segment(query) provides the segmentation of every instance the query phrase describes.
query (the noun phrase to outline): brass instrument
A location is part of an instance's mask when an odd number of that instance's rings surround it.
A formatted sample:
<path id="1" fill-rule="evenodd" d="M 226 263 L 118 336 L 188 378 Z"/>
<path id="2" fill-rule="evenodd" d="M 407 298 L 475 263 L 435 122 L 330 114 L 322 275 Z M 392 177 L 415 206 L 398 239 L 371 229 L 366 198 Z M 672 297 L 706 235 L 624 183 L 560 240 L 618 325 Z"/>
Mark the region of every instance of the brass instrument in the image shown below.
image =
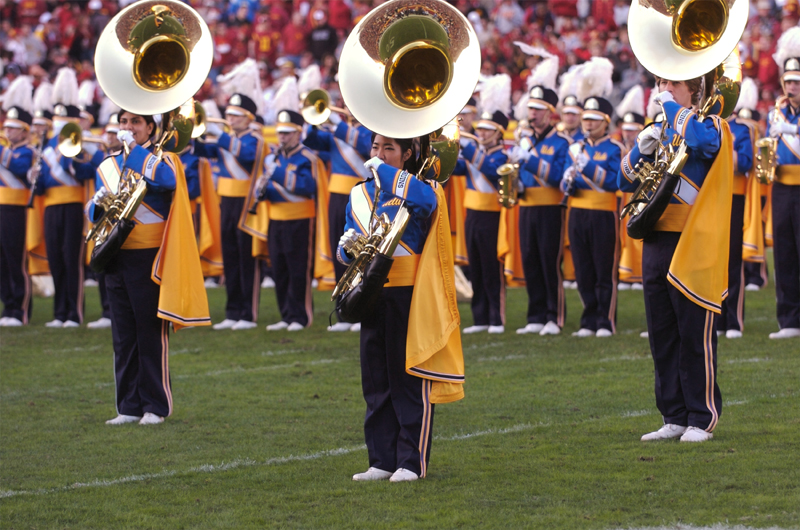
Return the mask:
<path id="1" fill-rule="evenodd" d="M 498 191 L 498 202 L 505 208 L 512 208 L 518 203 L 518 191 L 519 173 L 520 163 L 507 163 L 501 165 L 497 170 L 498 175 L 500 175 L 500 187 Z"/>
<path id="2" fill-rule="evenodd" d="M 667 0 L 663 3 L 656 4 L 646 0 L 634 0 L 629 13 L 630 43 L 635 56 L 644 67 L 658 77 L 675 81 L 687 80 L 702 76 L 701 98 L 696 117 L 700 121 L 713 114 L 725 119 L 733 112 L 739 95 L 742 77 L 741 66 L 737 46 L 746 25 L 749 7 L 748 0 Z M 675 142 L 666 142 L 667 123 L 663 123 L 661 138 L 656 150 L 654 163 L 636 164 L 636 178 L 641 182 L 630 202 L 623 209 L 621 219 L 630 214 L 629 228 L 640 220 L 665 180 L 665 175 L 679 176 L 687 157 L 685 140 L 678 135 Z M 663 211 L 659 214 L 646 216 L 654 223 Z M 666 202 L 655 207 L 652 213 L 666 207 Z M 644 233 L 653 227 L 639 227 L 638 233 Z M 678 179 L 669 179 L 672 187 Z"/>
<path id="3" fill-rule="evenodd" d="M 205 110 L 201 103 L 193 99 L 193 105 L 194 115 L 192 116 L 193 120 L 193 129 L 191 135 L 192 139 L 201 137 L 206 131 L 206 124 L 208 120 L 206 114 Z"/>
<path id="4" fill-rule="evenodd" d="M 393 0 L 380 5 L 364 16 L 345 41 L 340 60 L 339 79 L 342 96 L 355 119 L 374 132 L 392 138 L 420 138 L 420 155 L 416 179 L 446 182 L 457 161 L 459 148 L 458 114 L 470 98 L 477 83 L 480 69 L 480 49 L 474 29 L 463 14 L 445 2 L 434 0 Z M 390 261 L 410 218 L 408 210 L 402 205 L 393 221 L 375 214 L 380 189 L 377 174 L 374 170 L 376 193 L 367 236 L 359 235 L 347 251 L 355 257 L 334 290 L 332 300 L 341 299 L 361 284 L 369 266 L 379 254 Z"/>
<path id="5" fill-rule="evenodd" d="M 159 163 L 164 151 L 180 152 L 186 147 L 201 123 L 193 97 L 206 80 L 213 57 L 213 42 L 207 25 L 194 9 L 176 0 L 144 0 L 130 5 L 119 12 L 103 30 L 96 49 L 95 66 L 97 79 L 106 95 L 123 110 L 142 115 L 162 114 L 161 126 L 153 151 Z M 100 164 L 104 174 L 118 176 L 118 182 L 100 202 L 105 211 L 89 232 L 86 241 L 95 240 L 95 247 L 90 265 L 96 270 L 101 270 L 109 256 L 116 252 L 132 229 L 134 216 L 146 193 L 146 184 L 141 175 L 127 167 L 128 145 L 122 145 L 125 150 L 123 167 L 118 172 L 112 157 Z"/>
<path id="6" fill-rule="evenodd" d="M 778 138 L 767 137 L 757 140 L 755 144 L 756 149 L 755 170 L 755 174 L 761 184 L 769 184 L 774 181 L 777 164 L 777 156 Z M 787 100 L 787 96 L 780 96 L 776 101 L 771 120 L 772 126 L 780 122 L 786 122 L 785 117 L 780 109 Z"/>
<path id="7" fill-rule="evenodd" d="M 303 99 L 301 113 L 305 121 L 312 125 L 319 125 L 327 121 L 332 112 L 347 114 L 347 110 L 330 105 L 330 97 L 327 91 L 323 89 L 316 89 L 310 91 Z"/>
<path id="8" fill-rule="evenodd" d="M 67 122 L 63 127 L 59 133 L 58 140 L 58 149 L 62 155 L 69 158 L 73 158 L 79 154 L 83 147 L 83 139 L 81 127 L 77 123 L 71 122 Z"/>
<path id="9" fill-rule="evenodd" d="M 8 138 L 4 133 L 0 131 L 0 146 L 6 147 L 10 147 L 10 142 Z"/>

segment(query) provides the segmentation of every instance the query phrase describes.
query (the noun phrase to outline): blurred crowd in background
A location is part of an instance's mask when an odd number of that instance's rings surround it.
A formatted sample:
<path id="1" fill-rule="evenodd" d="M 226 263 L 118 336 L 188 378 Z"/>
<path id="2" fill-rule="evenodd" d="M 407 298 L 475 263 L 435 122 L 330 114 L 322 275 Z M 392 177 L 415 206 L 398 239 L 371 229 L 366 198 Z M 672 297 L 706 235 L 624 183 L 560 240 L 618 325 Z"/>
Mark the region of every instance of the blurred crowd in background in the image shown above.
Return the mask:
<path id="1" fill-rule="evenodd" d="M 512 78 L 513 103 L 526 91 L 526 78 L 540 58 L 525 55 L 513 42 L 521 41 L 559 55 L 561 72 L 596 55 L 613 61 L 615 90 L 610 99 L 614 104 L 634 85 L 641 84 L 647 89 L 653 86 L 653 79 L 638 63 L 629 46 L 626 25 L 630 0 L 456 0 L 451 2 L 465 14 L 474 26 L 482 48 L 482 73 L 486 75 L 505 73 Z M 341 47 L 350 31 L 364 14 L 382 1 L 373 0 L 191 0 L 186 2 L 199 11 L 208 24 L 215 41 L 215 52 L 212 73 L 196 99 L 216 98 L 223 108 L 226 97 L 217 87 L 216 78 L 247 57 L 254 57 L 259 63 L 262 87 L 268 94 L 284 76 L 294 75 L 314 62 L 320 66 L 324 88 L 330 91 L 335 102 L 339 94 L 336 78 Z M 53 79 L 59 67 L 69 65 L 77 70 L 79 82 L 94 79 L 93 58 L 97 40 L 104 27 L 119 10 L 130 4 L 131 0 L 56 1 L 52 0 L 0 0 L 0 66 L 3 74 L 0 85 L 3 91 L 18 74 L 32 75 L 36 86 L 45 78 Z M 772 58 L 775 45 L 782 32 L 798 23 L 798 0 L 752 0 L 750 17 L 740 45 L 744 76 L 755 79 L 760 90 L 759 112 L 766 117 L 780 91 L 778 68 Z M 103 96 L 98 85 L 93 103 L 86 109 L 96 114 Z"/>

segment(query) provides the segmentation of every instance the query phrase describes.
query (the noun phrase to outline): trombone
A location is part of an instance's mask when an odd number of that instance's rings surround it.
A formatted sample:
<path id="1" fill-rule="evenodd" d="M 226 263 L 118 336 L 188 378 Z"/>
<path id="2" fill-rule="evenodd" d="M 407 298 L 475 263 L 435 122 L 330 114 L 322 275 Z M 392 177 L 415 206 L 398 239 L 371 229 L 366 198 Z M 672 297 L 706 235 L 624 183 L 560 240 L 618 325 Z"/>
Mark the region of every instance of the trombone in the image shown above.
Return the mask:
<path id="1" fill-rule="evenodd" d="M 325 89 L 316 89 L 311 91 L 303 98 L 301 113 L 305 121 L 312 125 L 319 125 L 327 121 L 333 111 L 345 115 L 350 113 L 345 109 L 330 105 L 330 95 Z"/>

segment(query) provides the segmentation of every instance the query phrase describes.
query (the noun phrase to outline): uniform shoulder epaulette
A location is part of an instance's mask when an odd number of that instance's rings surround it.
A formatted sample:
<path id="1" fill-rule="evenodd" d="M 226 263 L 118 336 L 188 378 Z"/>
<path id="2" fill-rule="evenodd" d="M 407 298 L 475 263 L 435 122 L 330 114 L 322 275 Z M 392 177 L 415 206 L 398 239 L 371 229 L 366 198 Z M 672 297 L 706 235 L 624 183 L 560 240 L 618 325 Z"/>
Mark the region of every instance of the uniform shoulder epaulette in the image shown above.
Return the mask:
<path id="1" fill-rule="evenodd" d="M 624 144 L 620 141 L 616 139 L 612 138 L 611 137 L 611 141 L 614 145 L 618 146 L 624 153 L 627 150 Z"/>
<path id="2" fill-rule="evenodd" d="M 493 154 L 498 151 L 502 151 L 505 145 L 501 144 L 495 146 L 488 149 L 486 150 L 487 154 Z"/>
<path id="3" fill-rule="evenodd" d="M 572 144 L 574 142 L 573 138 L 564 132 L 562 131 L 558 131 L 557 129 L 553 129 L 556 131 L 556 135 L 568 141 L 569 144 Z"/>

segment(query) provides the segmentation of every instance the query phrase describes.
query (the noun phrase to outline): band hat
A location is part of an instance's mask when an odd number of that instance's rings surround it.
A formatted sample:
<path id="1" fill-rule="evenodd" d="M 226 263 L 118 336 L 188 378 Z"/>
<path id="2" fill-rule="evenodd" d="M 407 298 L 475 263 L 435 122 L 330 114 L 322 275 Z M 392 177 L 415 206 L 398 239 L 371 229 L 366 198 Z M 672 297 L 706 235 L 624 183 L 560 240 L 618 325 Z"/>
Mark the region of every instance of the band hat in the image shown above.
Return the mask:
<path id="1" fill-rule="evenodd" d="M 578 99 L 575 95 L 568 95 L 563 100 L 561 112 L 568 114 L 582 114 L 583 108 Z"/>
<path id="2" fill-rule="evenodd" d="M 509 121 L 506 115 L 502 112 L 498 110 L 492 114 L 485 112 L 482 114 L 480 120 L 475 123 L 475 129 L 480 129 L 497 130 L 503 132 L 507 129 Z"/>
<path id="3" fill-rule="evenodd" d="M 793 57 L 786 60 L 784 64 L 784 73 L 782 76 L 782 81 L 800 81 L 800 58 Z"/>
<path id="4" fill-rule="evenodd" d="M 32 124 L 35 125 L 43 125 L 48 127 L 52 125 L 52 119 L 53 115 L 51 111 L 45 110 L 37 110 L 34 112 Z"/>
<path id="5" fill-rule="evenodd" d="M 795 81 L 800 80 L 800 27 L 794 26 L 783 33 L 778 40 L 775 48 L 776 50 L 772 57 L 778 66 L 783 69 L 781 77 L 781 81 Z"/>
<path id="6" fill-rule="evenodd" d="M 93 124 L 95 120 L 94 121 L 94 116 L 83 107 L 79 105 L 79 111 L 80 117 L 81 119 L 85 119 L 90 121 L 90 124 Z"/>
<path id="7" fill-rule="evenodd" d="M 119 116 L 116 112 L 109 117 L 109 120 L 105 128 L 105 132 L 119 132 Z"/>
<path id="8" fill-rule="evenodd" d="M 638 131 L 644 129 L 645 119 L 645 113 L 644 88 L 638 84 L 629 89 L 615 109 L 616 115 L 621 122 L 621 129 L 629 131 Z"/>
<path id="9" fill-rule="evenodd" d="M 622 122 L 621 129 L 628 131 L 641 131 L 644 127 L 645 119 L 643 115 L 636 113 L 630 112 L 625 114 L 622 118 Z"/>
<path id="10" fill-rule="evenodd" d="M 737 112 L 737 117 L 743 120 L 751 121 L 755 122 L 759 122 L 761 118 L 759 110 L 744 108 Z"/>
<path id="11" fill-rule="evenodd" d="M 254 119 L 257 112 L 257 107 L 255 102 L 249 97 L 243 94 L 235 93 L 230 98 L 225 113 L 237 116 L 246 116 L 252 119 Z"/>
<path id="12" fill-rule="evenodd" d="M 278 112 L 276 124 L 276 133 L 282 133 L 301 132 L 305 123 L 305 121 L 300 113 L 287 109 L 283 109 Z"/>
<path id="13" fill-rule="evenodd" d="M 527 104 L 528 108 L 532 108 L 542 110 L 548 109 L 555 112 L 558 101 L 558 96 L 554 90 L 541 86 L 534 86 L 529 93 L 529 99 Z"/>
<path id="14" fill-rule="evenodd" d="M 477 103 L 474 97 L 470 97 L 467 103 L 460 112 L 459 114 L 477 114 Z"/>
<path id="15" fill-rule="evenodd" d="M 73 105 L 56 104 L 54 107 L 53 116 L 53 120 L 75 122 L 77 123 L 81 116 L 80 114 L 80 110 L 77 106 Z"/>
<path id="16" fill-rule="evenodd" d="M 759 100 L 758 87 L 753 78 L 749 77 L 745 77 L 741 82 L 740 93 L 734 111 L 737 117 L 744 120 L 756 121 L 760 121 L 760 114 L 756 109 Z"/>
<path id="17" fill-rule="evenodd" d="M 582 119 L 602 121 L 603 120 L 610 123 L 611 119 L 610 117 L 613 112 L 613 107 L 609 101 L 604 98 L 596 97 L 591 97 L 584 102 L 583 109 L 584 109 L 581 115 Z"/>
<path id="18" fill-rule="evenodd" d="M 13 106 L 6 111 L 6 117 L 3 123 L 3 127 L 30 130 L 30 126 L 32 123 L 32 116 L 24 108 Z"/>

